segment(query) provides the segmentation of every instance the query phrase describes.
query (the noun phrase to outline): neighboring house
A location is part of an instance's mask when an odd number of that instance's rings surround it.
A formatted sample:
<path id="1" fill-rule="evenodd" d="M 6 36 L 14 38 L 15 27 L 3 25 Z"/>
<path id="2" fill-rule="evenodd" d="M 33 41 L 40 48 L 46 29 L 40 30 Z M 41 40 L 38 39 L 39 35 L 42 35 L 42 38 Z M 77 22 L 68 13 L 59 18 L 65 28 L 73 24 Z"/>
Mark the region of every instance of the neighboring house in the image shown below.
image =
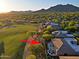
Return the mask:
<path id="1" fill-rule="evenodd" d="M 54 22 L 45 22 L 47 23 L 43 23 L 42 26 L 44 28 L 45 28 L 49 25 L 52 26 L 52 27 L 57 29 L 60 30 L 61 28 L 59 24 Z"/>
<path id="2" fill-rule="evenodd" d="M 30 23 L 38 24 L 37 23 L 39 22 L 35 21 L 30 21 Z"/>
<path id="3" fill-rule="evenodd" d="M 44 24 L 46 25 L 45 26 L 51 25 L 52 27 L 58 29 L 56 30 L 61 30 L 61 26 L 57 23 L 53 22 L 48 22 Z"/>
<path id="4" fill-rule="evenodd" d="M 52 44 L 53 44 L 56 52 L 54 53 L 57 55 L 58 55 L 58 51 L 61 51 L 59 49 L 62 47 L 63 43 L 60 38 L 54 38 L 56 39 L 52 40 Z"/>
<path id="5" fill-rule="evenodd" d="M 59 34 L 58 32 L 58 36 L 57 34 L 58 38 L 54 38 L 56 39 L 52 40 L 52 43 L 56 49 L 56 53 L 55 51 L 56 55 L 59 55 L 57 56 L 66 55 L 79 55 L 79 45 L 77 45 L 77 42 L 72 34 L 67 34 L 66 30 L 65 33 L 63 30 L 63 32 Z M 61 32 L 61 31 L 60 30 L 60 32 Z M 54 34 L 54 33 L 53 32 L 53 34 Z M 59 37 L 60 37 L 60 38 L 59 39 Z"/>
<path id="6" fill-rule="evenodd" d="M 56 37 L 54 38 L 59 38 L 57 37 L 61 38 L 60 37 L 62 38 L 66 36 L 64 35 L 68 33 L 68 31 L 58 30 L 60 31 L 55 31 L 51 33 Z"/>
<path id="7" fill-rule="evenodd" d="M 53 42 L 49 42 L 47 45 L 47 51 L 48 55 L 52 56 L 56 55 L 55 52 L 55 48 L 53 44 L 51 43 Z"/>
<path id="8" fill-rule="evenodd" d="M 18 24 L 24 24 L 30 22 L 29 20 L 21 19 L 13 21 Z"/>
<path id="9" fill-rule="evenodd" d="M 62 39 L 63 44 L 64 43 L 60 49 L 60 51 L 58 51 L 58 54 L 63 55 L 61 54 L 63 53 L 60 54 L 61 50 L 64 54 L 65 55 L 79 55 L 79 45 L 77 45 L 77 41 L 73 38 L 66 38 Z M 64 51 L 63 52 L 63 50 L 64 50 Z"/>
<path id="10" fill-rule="evenodd" d="M 57 28 L 59 30 L 57 31 L 52 32 L 52 35 L 54 35 L 55 39 L 54 39 L 50 42 L 47 44 L 48 50 L 47 51 L 49 55 L 53 56 L 54 55 L 60 56 L 63 55 L 61 56 L 66 55 L 79 55 L 79 45 L 77 45 L 77 42 L 72 34 L 68 34 L 70 33 L 67 31 L 62 30 L 59 24 L 57 24 L 53 22 L 49 22 L 44 24 L 45 27 L 49 25 L 51 25 L 53 27 Z M 78 25 L 77 24 L 77 26 L 78 26 Z M 51 42 L 52 42 L 52 43 L 51 44 Z"/>
<path id="11" fill-rule="evenodd" d="M 13 24 L 13 22 L 9 20 L 4 20 L 6 21 L 2 21 L 3 24 L 8 25 L 8 26 Z"/>

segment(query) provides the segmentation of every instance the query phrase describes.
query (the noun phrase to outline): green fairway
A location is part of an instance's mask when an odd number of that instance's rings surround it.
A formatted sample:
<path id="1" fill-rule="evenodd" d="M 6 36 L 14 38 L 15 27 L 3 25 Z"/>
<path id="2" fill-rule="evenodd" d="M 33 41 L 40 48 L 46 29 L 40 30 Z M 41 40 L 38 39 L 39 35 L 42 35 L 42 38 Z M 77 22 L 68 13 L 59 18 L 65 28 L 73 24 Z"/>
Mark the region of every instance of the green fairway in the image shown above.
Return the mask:
<path id="1" fill-rule="evenodd" d="M 8 55 L 11 56 L 15 54 L 18 50 L 19 47 L 21 43 L 20 40 L 26 39 L 28 36 L 27 32 L 28 33 L 32 31 L 36 31 L 37 30 L 36 26 L 37 28 L 37 25 L 29 24 L 26 25 L 14 25 L 17 27 L 13 28 L 6 28 L 0 29 L 0 33 L 1 31 L 0 36 L 0 42 L 4 42 L 4 48 L 5 52 L 4 55 Z M 4 59 L 12 59 L 10 58 L 1 58 Z"/>

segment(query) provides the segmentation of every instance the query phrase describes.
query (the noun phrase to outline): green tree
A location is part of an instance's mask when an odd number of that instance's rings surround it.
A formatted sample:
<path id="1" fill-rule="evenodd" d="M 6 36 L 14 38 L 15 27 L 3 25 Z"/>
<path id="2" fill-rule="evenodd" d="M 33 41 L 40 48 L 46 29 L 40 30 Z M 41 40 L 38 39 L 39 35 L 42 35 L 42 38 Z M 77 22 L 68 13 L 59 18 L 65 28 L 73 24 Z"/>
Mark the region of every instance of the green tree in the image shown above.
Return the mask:
<path id="1" fill-rule="evenodd" d="M 44 31 L 43 34 L 50 34 L 50 32 L 48 31 Z"/>
<path id="2" fill-rule="evenodd" d="M 68 26 L 68 22 L 62 21 L 61 24 L 62 29 L 66 29 L 64 28 Z"/>
<path id="3" fill-rule="evenodd" d="M 25 58 L 27 59 L 36 59 L 36 56 L 34 55 L 29 55 L 29 56 Z"/>
<path id="4" fill-rule="evenodd" d="M 76 26 L 67 26 L 69 27 L 65 27 L 65 29 L 71 31 L 69 32 L 74 32 L 78 29 L 77 28 Z"/>
<path id="5" fill-rule="evenodd" d="M 77 42 L 77 45 L 79 45 L 79 38 L 76 38 Z"/>
<path id="6" fill-rule="evenodd" d="M 48 31 L 51 32 L 56 30 L 56 28 L 54 28 L 50 25 L 48 26 L 44 29 L 44 31 Z"/>
<path id="7" fill-rule="evenodd" d="M 55 18 L 56 19 L 51 20 L 54 21 L 56 23 L 60 22 L 59 21 L 59 20 Z"/>
<path id="8" fill-rule="evenodd" d="M 42 37 L 47 41 L 52 41 L 50 40 L 54 37 L 50 34 L 43 34 Z"/>
<path id="9" fill-rule="evenodd" d="M 38 44 L 40 45 L 31 45 L 29 48 L 29 49 L 37 58 L 38 59 L 40 58 L 41 59 L 43 58 L 45 54 L 44 53 L 44 48 L 42 44 Z"/>
<path id="10" fill-rule="evenodd" d="M 68 25 L 71 26 L 75 26 L 76 22 L 75 21 L 71 21 L 71 23 L 70 21 Z"/>
<path id="11" fill-rule="evenodd" d="M 50 26 L 47 26 L 46 30 L 50 31 L 53 30 L 52 26 L 48 25 Z"/>

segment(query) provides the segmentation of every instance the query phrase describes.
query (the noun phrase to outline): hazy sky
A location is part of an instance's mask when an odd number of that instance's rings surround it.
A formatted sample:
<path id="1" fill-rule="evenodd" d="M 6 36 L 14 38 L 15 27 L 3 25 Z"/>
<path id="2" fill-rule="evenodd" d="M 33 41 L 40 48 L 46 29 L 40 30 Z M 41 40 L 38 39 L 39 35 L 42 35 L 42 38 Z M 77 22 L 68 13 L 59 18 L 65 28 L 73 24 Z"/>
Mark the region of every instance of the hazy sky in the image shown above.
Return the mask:
<path id="1" fill-rule="evenodd" d="M 44 8 L 50 8 L 48 7 L 53 6 L 59 4 L 72 4 L 78 6 L 79 6 L 79 0 L 0 0 L 0 12 L 3 11 L 9 11 L 13 10 L 17 11 L 24 10 L 38 10 Z"/>

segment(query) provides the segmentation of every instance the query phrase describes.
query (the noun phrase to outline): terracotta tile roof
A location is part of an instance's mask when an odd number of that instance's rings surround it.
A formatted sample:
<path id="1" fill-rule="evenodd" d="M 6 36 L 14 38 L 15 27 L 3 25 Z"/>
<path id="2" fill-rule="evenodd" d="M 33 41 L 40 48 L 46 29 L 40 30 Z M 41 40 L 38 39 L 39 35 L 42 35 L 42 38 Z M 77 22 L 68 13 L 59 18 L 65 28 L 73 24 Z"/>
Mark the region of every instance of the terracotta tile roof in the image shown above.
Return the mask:
<path id="1" fill-rule="evenodd" d="M 63 44 L 63 43 L 60 38 L 56 38 L 53 40 L 52 41 L 54 45 L 57 49 L 58 51 L 59 49 Z"/>

